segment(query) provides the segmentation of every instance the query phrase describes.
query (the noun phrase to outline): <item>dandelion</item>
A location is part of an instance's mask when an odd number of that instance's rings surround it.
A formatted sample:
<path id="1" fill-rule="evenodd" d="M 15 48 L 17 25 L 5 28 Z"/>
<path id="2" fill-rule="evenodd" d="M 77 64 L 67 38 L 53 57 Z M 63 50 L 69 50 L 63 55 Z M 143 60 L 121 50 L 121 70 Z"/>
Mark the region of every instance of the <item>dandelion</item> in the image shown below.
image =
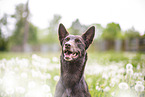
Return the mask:
<path id="1" fill-rule="evenodd" d="M 105 87 L 104 91 L 107 92 L 111 89 L 110 88 L 108 85 L 107 87 Z"/>
<path id="2" fill-rule="evenodd" d="M 125 90 L 129 89 L 128 88 L 128 84 L 124 82 L 122 82 L 119 84 L 119 88 Z"/>
<path id="3" fill-rule="evenodd" d="M 111 95 L 114 96 L 115 96 L 115 92 L 112 92 Z"/>
<path id="4" fill-rule="evenodd" d="M 55 75 L 53 79 L 56 81 L 60 80 L 59 79 L 59 76 L 57 74 L 56 77 Z"/>
<path id="5" fill-rule="evenodd" d="M 46 85 L 43 85 L 42 87 L 44 92 L 50 92 L 50 86 Z"/>
<path id="6" fill-rule="evenodd" d="M 138 63 L 137 68 L 138 71 L 140 69 L 140 65 Z"/>
<path id="7" fill-rule="evenodd" d="M 140 84 L 136 84 L 135 86 L 135 90 L 138 92 L 140 92 L 144 91 L 144 86 Z"/>
<path id="8" fill-rule="evenodd" d="M 58 62 L 58 58 L 57 57 L 53 57 L 52 60 L 54 62 Z"/>
<path id="9" fill-rule="evenodd" d="M 51 75 L 48 73 L 46 76 L 47 79 L 51 79 Z"/>
<path id="10" fill-rule="evenodd" d="M 138 84 L 142 85 L 143 83 L 141 81 L 137 81 L 136 84 Z"/>
<path id="11" fill-rule="evenodd" d="M 133 75 L 133 70 L 131 69 L 127 69 L 127 74 L 129 75 Z"/>
<path id="12" fill-rule="evenodd" d="M 28 88 L 34 88 L 36 85 L 36 83 L 32 81 L 28 83 Z"/>
<path id="13" fill-rule="evenodd" d="M 3 80 L 1 78 L 0 80 L 0 84 L 2 84 Z"/>
<path id="14" fill-rule="evenodd" d="M 53 94 L 49 93 L 45 96 L 48 97 L 52 97 L 52 95 Z"/>
<path id="15" fill-rule="evenodd" d="M 6 88 L 6 92 L 5 90 L 6 94 L 11 95 L 14 93 L 14 89 L 11 87 Z"/>
<path id="16" fill-rule="evenodd" d="M 126 69 L 133 69 L 132 63 L 131 65 L 130 63 L 126 65 Z"/>
<path id="17" fill-rule="evenodd" d="M 110 77 L 105 73 L 103 73 L 102 78 L 107 79 Z"/>
<path id="18" fill-rule="evenodd" d="M 23 94 L 25 92 L 25 88 L 21 87 L 16 87 L 16 92 L 17 92 L 21 94 Z"/>
<path id="19" fill-rule="evenodd" d="M 26 79 L 27 77 L 27 73 L 23 73 L 25 72 L 21 73 L 21 77 Z"/>
<path id="20" fill-rule="evenodd" d="M 98 86 L 96 86 L 96 90 L 100 91 L 102 89 Z"/>

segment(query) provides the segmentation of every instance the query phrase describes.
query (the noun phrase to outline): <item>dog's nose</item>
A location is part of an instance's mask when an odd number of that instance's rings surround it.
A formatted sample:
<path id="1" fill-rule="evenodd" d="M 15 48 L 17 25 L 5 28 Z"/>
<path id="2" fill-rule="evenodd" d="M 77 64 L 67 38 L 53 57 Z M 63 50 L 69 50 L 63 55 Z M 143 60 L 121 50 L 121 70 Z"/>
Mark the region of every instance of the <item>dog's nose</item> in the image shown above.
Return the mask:
<path id="1" fill-rule="evenodd" d="M 66 43 L 65 46 L 65 48 L 70 48 L 71 45 L 68 43 Z"/>

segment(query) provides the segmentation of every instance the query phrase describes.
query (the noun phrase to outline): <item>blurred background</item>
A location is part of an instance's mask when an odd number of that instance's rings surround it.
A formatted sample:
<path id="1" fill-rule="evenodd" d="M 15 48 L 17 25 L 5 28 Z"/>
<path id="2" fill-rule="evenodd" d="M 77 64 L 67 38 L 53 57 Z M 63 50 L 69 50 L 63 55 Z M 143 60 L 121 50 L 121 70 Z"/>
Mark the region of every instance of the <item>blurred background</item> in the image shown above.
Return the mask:
<path id="1" fill-rule="evenodd" d="M 90 26 L 94 25 L 96 28 L 96 33 L 95 38 L 93 44 L 90 49 L 92 51 L 109 51 L 111 50 L 119 52 L 120 51 L 126 51 L 145 52 L 145 14 L 144 12 L 145 8 L 144 4 L 145 4 L 144 0 L 103 0 L 78 0 L 80 1 L 75 0 L 71 1 L 65 0 L 37 0 L 0 0 L 0 51 L 17 52 L 47 52 L 51 51 L 56 52 L 60 50 L 60 45 L 59 45 L 57 32 L 59 23 L 63 23 L 67 29 L 71 34 L 81 34 L 85 32 Z"/>
<path id="2" fill-rule="evenodd" d="M 88 84 L 90 93 L 92 97 L 145 97 L 145 93 L 144 89 L 145 85 L 145 0 L 0 0 L 0 97 L 53 97 L 55 91 L 55 87 L 59 79 L 60 73 L 60 61 L 61 47 L 59 43 L 58 36 L 58 26 L 62 22 L 70 34 L 79 35 L 83 34 L 90 26 L 95 26 L 95 37 L 93 43 L 88 50 L 88 59 L 87 64 L 85 70 L 85 78 Z"/>

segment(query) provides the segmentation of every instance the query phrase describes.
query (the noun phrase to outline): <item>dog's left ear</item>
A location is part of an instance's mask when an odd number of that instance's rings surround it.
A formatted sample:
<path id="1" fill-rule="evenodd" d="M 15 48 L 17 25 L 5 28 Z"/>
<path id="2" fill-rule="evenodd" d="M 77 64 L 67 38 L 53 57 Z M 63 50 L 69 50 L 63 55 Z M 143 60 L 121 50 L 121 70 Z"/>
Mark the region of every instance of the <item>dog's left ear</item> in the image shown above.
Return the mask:
<path id="1" fill-rule="evenodd" d="M 58 31 L 60 44 L 62 45 L 62 42 L 64 38 L 68 35 L 69 35 L 69 34 L 63 24 L 60 24 L 59 27 Z"/>
<path id="2" fill-rule="evenodd" d="M 89 28 L 82 36 L 83 40 L 84 39 L 86 47 L 84 48 L 87 49 L 92 42 L 95 34 L 95 27 L 93 26 Z"/>

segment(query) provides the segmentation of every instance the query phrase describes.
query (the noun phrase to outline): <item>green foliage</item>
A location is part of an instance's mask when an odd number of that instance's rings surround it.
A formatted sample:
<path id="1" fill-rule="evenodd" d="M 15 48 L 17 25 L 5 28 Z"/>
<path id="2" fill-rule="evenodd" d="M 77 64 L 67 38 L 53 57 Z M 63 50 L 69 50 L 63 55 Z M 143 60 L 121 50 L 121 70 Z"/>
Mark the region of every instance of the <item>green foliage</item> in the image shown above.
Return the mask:
<path id="1" fill-rule="evenodd" d="M 130 38 L 128 39 L 136 38 L 140 36 L 139 32 L 137 31 L 132 27 L 132 28 L 126 31 L 125 34 L 125 38 Z"/>
<path id="2" fill-rule="evenodd" d="M 114 23 L 110 23 L 106 25 L 108 26 L 103 30 L 102 37 L 104 39 L 109 40 L 113 40 L 120 37 L 121 33 L 121 29 L 119 24 Z"/>
<path id="3" fill-rule="evenodd" d="M 37 44 L 38 42 L 37 34 L 38 32 L 38 28 L 31 23 L 29 23 L 29 32 L 28 43 L 31 44 Z"/>
<path id="4" fill-rule="evenodd" d="M 3 36 L 2 38 L 2 33 L 0 28 L 0 51 L 7 51 L 8 49 L 8 42 L 10 41 L 6 40 Z"/>
<path id="5" fill-rule="evenodd" d="M 16 6 L 16 11 L 14 15 L 11 16 L 16 19 L 16 26 L 12 36 L 11 37 L 12 44 L 17 45 L 22 45 L 23 43 L 24 37 L 25 23 L 25 18 L 26 20 L 25 16 L 26 18 L 25 13 L 25 5 L 24 4 L 20 4 Z M 37 39 L 37 27 L 33 25 L 33 24 L 28 21 L 29 25 L 28 41 L 29 44 L 36 44 L 38 42 Z"/>
<path id="6" fill-rule="evenodd" d="M 92 97 L 143 97 L 145 92 L 142 88 L 143 86 L 144 88 L 144 74 L 143 76 L 144 71 L 144 67 L 140 67 L 144 66 L 145 58 L 144 59 L 145 54 L 137 53 L 121 53 L 107 52 L 103 53 L 99 52 L 89 52 L 89 59 L 87 63 L 87 67 L 86 67 L 84 76 L 89 88 L 89 91 Z M 59 60 L 59 56 L 60 52 L 55 53 L 51 53 L 51 52 L 43 54 L 37 53 L 38 54 L 26 53 L 6 53 L 2 52 L 4 53 L 0 53 L 1 65 L 1 74 L 0 74 L 2 82 L 0 89 L 3 93 L 4 94 L 8 94 L 5 91 L 6 86 L 9 81 L 2 81 L 7 78 L 11 81 L 17 82 L 16 84 L 12 84 L 14 88 L 19 87 L 16 85 L 19 85 L 27 91 L 20 95 L 19 92 L 14 92 L 8 95 L 11 96 L 22 97 L 25 95 L 30 92 L 31 93 L 31 89 L 32 89 L 36 92 L 33 93 L 37 93 L 38 90 L 41 91 L 43 85 L 48 86 L 45 90 L 49 90 L 46 92 L 42 92 L 42 94 L 48 94 L 54 95 L 56 85 L 58 81 L 60 74 L 60 69 L 57 69 L 60 67 Z M 135 64 L 138 63 L 137 69 L 133 64 L 133 68 L 131 63 L 126 65 L 126 63 L 122 60 L 129 60 L 129 58 L 131 58 L 130 62 Z M 106 62 L 105 66 L 103 62 L 102 66 L 101 64 L 97 62 L 100 60 L 104 61 L 108 59 L 110 61 L 106 61 Z M 32 81 L 33 83 L 32 87 L 28 87 Z M 11 77 L 7 77 L 8 74 L 11 74 Z M 115 57 L 116 54 L 118 59 L 116 59 Z M 8 69 L 12 70 L 8 72 L 7 69 Z M 3 97 L 2 94 L 0 94 L 1 97 Z M 128 59 L 123 58 L 128 57 Z M 137 86 L 138 84 L 138 88 L 136 88 Z M 30 95 L 34 95 L 34 94 L 30 94 Z M 53 59 L 58 59 L 56 60 Z M 92 62 L 89 61 L 91 60 Z M 100 71 L 98 72 L 95 71 Z M 11 78 L 16 78 L 14 79 Z"/>
<path id="7" fill-rule="evenodd" d="M 6 38 L 4 37 L 2 27 L 3 27 L 7 28 L 7 24 L 8 24 L 7 20 L 8 16 L 9 15 L 5 14 L 4 15 L 0 20 L 0 51 L 7 51 L 8 49 L 8 43 L 9 43 L 8 39 L 4 39 Z"/>
<path id="8" fill-rule="evenodd" d="M 68 31 L 72 34 L 75 35 L 82 35 L 82 33 L 83 33 L 87 30 L 88 26 L 84 25 L 81 24 L 79 20 L 80 19 L 76 19 L 73 23 L 72 21 L 72 24 Z"/>
<path id="9" fill-rule="evenodd" d="M 41 30 L 39 33 L 39 37 L 38 35 L 41 44 L 46 44 L 47 43 L 51 44 L 59 42 L 58 41 L 58 35 L 57 37 L 58 33 L 57 35 L 58 31 L 58 26 L 61 19 L 61 16 L 59 15 L 54 15 L 53 19 L 50 21 L 48 29 Z"/>

